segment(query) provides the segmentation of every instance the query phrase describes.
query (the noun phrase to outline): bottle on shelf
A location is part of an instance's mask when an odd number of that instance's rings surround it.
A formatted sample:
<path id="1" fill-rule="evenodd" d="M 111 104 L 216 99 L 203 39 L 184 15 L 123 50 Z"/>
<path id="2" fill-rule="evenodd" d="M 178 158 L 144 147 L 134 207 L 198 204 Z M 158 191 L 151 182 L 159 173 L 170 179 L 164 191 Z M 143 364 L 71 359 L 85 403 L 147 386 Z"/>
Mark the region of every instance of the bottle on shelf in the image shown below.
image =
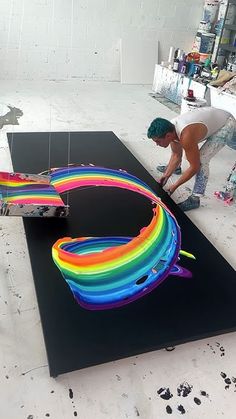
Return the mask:
<path id="1" fill-rule="evenodd" d="M 175 52 L 173 64 L 173 70 L 174 72 L 178 72 L 179 68 L 180 58 L 181 50 L 179 49 L 178 48 Z"/>
<path id="2" fill-rule="evenodd" d="M 184 74 L 186 74 L 187 70 L 187 57 L 185 53 L 183 52 L 182 52 L 179 62 L 179 64 L 178 69 L 179 73 Z"/>
<path id="3" fill-rule="evenodd" d="M 213 78 L 212 77 L 212 73 L 211 75 L 212 68 L 211 59 L 212 58 L 208 57 L 205 62 L 201 72 L 201 77 L 209 79 Z"/>

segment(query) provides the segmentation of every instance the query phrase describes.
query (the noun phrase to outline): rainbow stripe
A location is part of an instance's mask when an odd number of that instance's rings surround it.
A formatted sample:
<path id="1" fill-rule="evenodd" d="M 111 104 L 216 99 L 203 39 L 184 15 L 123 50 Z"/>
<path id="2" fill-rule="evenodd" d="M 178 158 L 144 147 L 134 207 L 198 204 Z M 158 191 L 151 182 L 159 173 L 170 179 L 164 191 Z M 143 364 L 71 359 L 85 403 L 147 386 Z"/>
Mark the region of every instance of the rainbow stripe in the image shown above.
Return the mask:
<path id="1" fill-rule="evenodd" d="M 116 170 L 92 166 L 82 166 L 57 169 L 51 172 L 51 183 L 60 194 L 69 190 L 91 186 L 123 188 L 146 196 L 156 206 L 153 210 L 153 217 L 149 225 L 143 228 L 137 237 L 85 237 L 73 239 L 67 237 L 60 239 L 52 246 L 52 257 L 72 291 L 75 298 L 80 305 L 85 308 L 95 310 L 118 307 L 140 298 L 150 292 L 166 279 L 169 274 L 185 276 L 191 276 L 190 272 L 176 265 L 179 256 L 181 243 L 180 229 L 174 217 L 166 206 L 162 202 L 151 188 L 139 179 L 122 170 Z M 192 257 L 188 252 L 182 252 L 187 256 Z"/>
<path id="2" fill-rule="evenodd" d="M 45 206 L 64 206 L 64 203 L 59 195 L 53 186 L 49 182 L 49 180 L 43 178 L 36 180 L 31 178 L 30 175 L 26 175 L 15 173 L 0 172 L 0 186 L 2 198 L 2 201 L 8 204 L 30 205 Z"/>

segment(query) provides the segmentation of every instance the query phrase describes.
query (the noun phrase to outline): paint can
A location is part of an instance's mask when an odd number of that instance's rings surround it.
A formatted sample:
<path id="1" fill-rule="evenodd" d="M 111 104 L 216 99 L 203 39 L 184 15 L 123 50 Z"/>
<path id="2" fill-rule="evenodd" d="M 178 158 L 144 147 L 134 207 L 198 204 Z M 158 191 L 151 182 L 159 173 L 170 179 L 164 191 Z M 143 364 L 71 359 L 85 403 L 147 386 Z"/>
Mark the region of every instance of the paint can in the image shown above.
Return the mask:
<path id="1" fill-rule="evenodd" d="M 219 0 L 205 0 L 204 10 L 203 15 L 203 20 L 212 24 L 216 21 L 219 9 Z"/>
<path id="2" fill-rule="evenodd" d="M 203 54 L 211 54 L 213 50 L 214 46 L 215 39 L 216 35 L 213 33 L 202 33 L 201 36 L 201 42 L 199 52 Z"/>
<path id="3" fill-rule="evenodd" d="M 182 98 L 181 107 L 181 114 L 188 112 L 195 109 L 203 107 L 207 105 L 207 101 L 204 99 L 198 98 L 197 97 L 195 101 L 191 101 L 187 100 L 188 99 L 184 97 Z"/>

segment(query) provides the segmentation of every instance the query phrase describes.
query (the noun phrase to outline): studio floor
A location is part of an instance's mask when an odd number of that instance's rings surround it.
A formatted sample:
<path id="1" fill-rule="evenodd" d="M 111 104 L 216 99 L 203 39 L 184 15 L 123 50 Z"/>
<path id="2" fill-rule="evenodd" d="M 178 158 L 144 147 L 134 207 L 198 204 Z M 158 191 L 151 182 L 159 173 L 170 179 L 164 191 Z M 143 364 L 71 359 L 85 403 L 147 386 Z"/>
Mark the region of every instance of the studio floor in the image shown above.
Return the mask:
<path id="1" fill-rule="evenodd" d="M 22 220 L 2 217 L 0 221 L 0 261 L 0 332 L 1 338 L 0 361 L 0 372 L 1 398 L 0 419 L 67 419 L 77 417 L 81 419 L 121 419 L 130 418 L 157 419 L 185 417 L 191 419 L 223 417 L 229 419 L 235 418 L 236 387 L 236 333 L 231 333 L 161 350 L 63 375 L 54 379 L 49 377 L 48 366 L 31 269 Z M 169 150 L 158 148 L 146 136 L 148 125 L 157 116 L 172 119 L 176 114 L 150 96 L 152 86 L 136 86 L 73 80 L 42 82 L 0 81 L 0 170 L 12 170 L 6 134 L 10 132 L 67 131 L 113 131 L 150 173 L 154 178 L 158 179 L 157 165 L 168 160 Z M 191 219 L 232 266 L 236 268 L 235 250 L 236 246 L 236 205 L 227 207 L 213 197 L 214 191 L 222 188 L 228 173 L 235 160 L 236 152 L 226 147 L 212 160 L 211 175 L 206 194 L 199 209 L 188 213 Z M 188 182 L 172 196 L 177 203 L 187 197 L 192 183 Z"/>

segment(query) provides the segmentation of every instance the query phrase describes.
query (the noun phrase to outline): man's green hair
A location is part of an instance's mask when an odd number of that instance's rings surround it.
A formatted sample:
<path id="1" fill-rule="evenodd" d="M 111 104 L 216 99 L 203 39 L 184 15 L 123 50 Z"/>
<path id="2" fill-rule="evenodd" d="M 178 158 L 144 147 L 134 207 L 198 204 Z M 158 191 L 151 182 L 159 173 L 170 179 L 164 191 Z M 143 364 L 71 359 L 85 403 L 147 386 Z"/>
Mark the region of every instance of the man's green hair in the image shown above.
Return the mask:
<path id="1" fill-rule="evenodd" d="M 148 130 L 147 134 L 148 138 L 159 137 L 163 137 L 169 132 L 173 132 L 174 128 L 173 124 L 170 121 L 163 118 L 157 118 L 153 120 Z"/>

